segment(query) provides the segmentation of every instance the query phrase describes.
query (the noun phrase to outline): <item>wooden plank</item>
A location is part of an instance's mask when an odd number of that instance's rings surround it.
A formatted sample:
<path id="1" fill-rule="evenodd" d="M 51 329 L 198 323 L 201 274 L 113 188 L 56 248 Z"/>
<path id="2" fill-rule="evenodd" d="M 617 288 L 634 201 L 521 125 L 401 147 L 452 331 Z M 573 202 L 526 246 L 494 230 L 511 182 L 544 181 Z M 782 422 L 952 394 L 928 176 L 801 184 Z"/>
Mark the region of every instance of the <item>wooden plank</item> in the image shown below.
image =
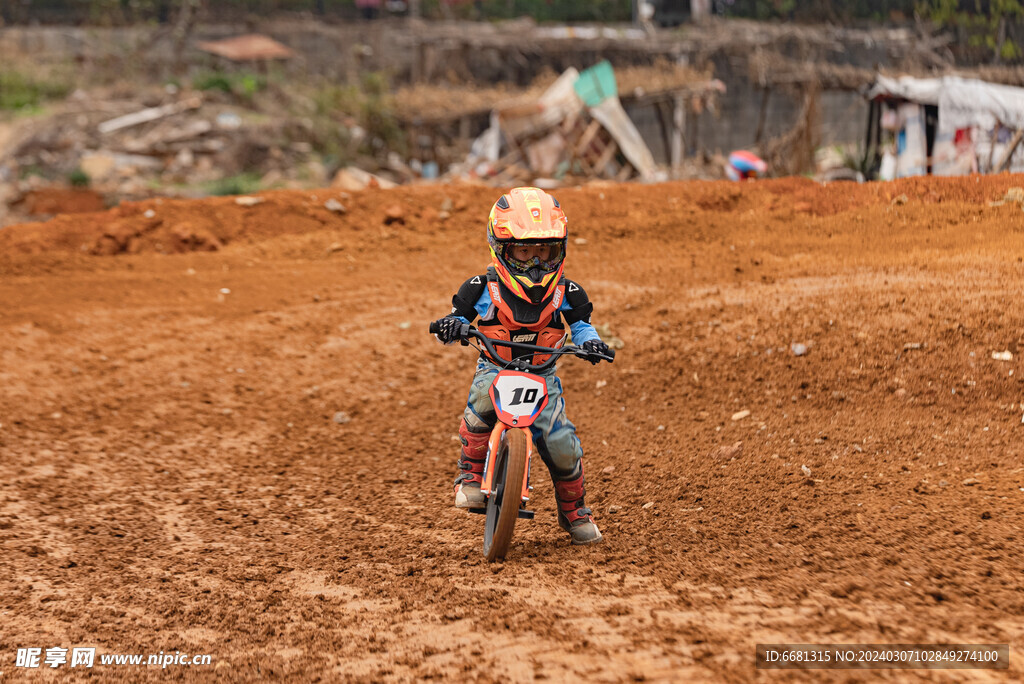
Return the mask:
<path id="1" fill-rule="evenodd" d="M 578 156 L 573 160 L 579 163 L 582 170 L 585 176 L 590 177 L 596 175 L 593 167 L 587 162 L 585 158 L 581 156 Z"/>
<path id="2" fill-rule="evenodd" d="M 428 83 L 432 80 L 435 67 L 437 50 L 433 44 L 426 42 L 421 43 L 420 63 L 419 65 L 421 82 Z"/>
<path id="3" fill-rule="evenodd" d="M 672 144 L 671 129 L 672 131 L 671 114 L 666 101 L 656 101 L 654 105 L 658 115 L 659 125 L 663 140 L 663 150 L 667 158 L 670 157 Z"/>
<path id="4" fill-rule="evenodd" d="M 526 160 L 528 158 L 520 144 L 516 139 L 507 129 L 504 124 L 505 123 L 503 117 L 499 114 L 496 118 L 500 131 L 502 132 L 512 151 L 516 152 L 522 160 Z"/>
<path id="5" fill-rule="evenodd" d="M 601 124 L 597 121 L 592 121 L 581 137 L 579 142 L 576 147 L 576 153 L 581 156 L 591 143 L 595 135 L 597 135 L 601 128 Z"/>
<path id="6" fill-rule="evenodd" d="M 611 140 L 604 150 L 593 164 L 594 169 L 599 173 L 603 173 L 604 169 L 618 151 L 618 145 L 615 140 Z"/>
<path id="7" fill-rule="evenodd" d="M 148 108 L 99 123 L 98 130 L 101 134 L 107 134 L 115 131 L 164 118 L 192 109 L 198 109 L 201 105 L 203 100 L 199 97 L 193 97 L 185 100 L 161 106 Z"/>
<path id="8" fill-rule="evenodd" d="M 517 181 L 525 181 L 531 179 L 533 174 L 525 167 L 519 164 L 512 164 L 504 170 L 504 174 L 512 178 Z"/>
<path id="9" fill-rule="evenodd" d="M 494 162 L 494 166 L 497 168 L 503 168 L 512 164 L 521 159 L 521 157 L 518 151 L 511 151 Z"/>
<path id="10" fill-rule="evenodd" d="M 686 123 L 685 114 L 685 101 L 682 95 L 678 95 L 674 98 L 673 121 L 673 130 L 672 134 L 670 162 L 673 171 L 677 171 L 681 165 L 683 156 L 684 132 Z"/>
<path id="11" fill-rule="evenodd" d="M 766 121 L 767 108 L 771 92 L 770 87 L 765 87 L 762 92 L 762 98 L 761 100 L 757 126 L 755 136 L 755 145 L 760 143 L 763 140 L 764 128 Z"/>
<path id="12" fill-rule="evenodd" d="M 989 141 L 989 150 L 987 162 L 987 167 L 988 173 L 993 173 L 995 168 L 993 165 L 994 157 L 994 153 L 999 126 L 997 125 Z"/>
<path id="13" fill-rule="evenodd" d="M 495 110 L 506 119 L 520 118 L 534 116 L 544 111 L 544 107 L 538 103 L 530 103 L 519 105 L 512 105 Z"/>
<path id="14" fill-rule="evenodd" d="M 1014 153 L 1024 137 L 1024 129 L 1019 129 L 1011 140 L 1007 148 L 994 171 L 996 173 L 1001 172 L 1008 167 Z"/>
<path id="15" fill-rule="evenodd" d="M 561 125 L 561 131 L 564 137 L 568 138 L 575 129 L 580 118 L 578 112 L 572 111 L 566 116 Z"/>

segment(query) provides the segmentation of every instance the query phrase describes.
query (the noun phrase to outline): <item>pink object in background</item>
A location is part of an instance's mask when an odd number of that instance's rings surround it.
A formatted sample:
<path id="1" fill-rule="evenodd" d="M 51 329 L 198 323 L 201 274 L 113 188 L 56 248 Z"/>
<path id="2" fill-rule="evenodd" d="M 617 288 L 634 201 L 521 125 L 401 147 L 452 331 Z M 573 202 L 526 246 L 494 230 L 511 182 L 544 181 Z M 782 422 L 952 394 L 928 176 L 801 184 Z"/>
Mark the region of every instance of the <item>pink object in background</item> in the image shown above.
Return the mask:
<path id="1" fill-rule="evenodd" d="M 732 152 L 729 156 L 726 168 L 726 174 L 729 179 L 735 181 L 743 180 L 757 177 L 764 174 L 767 170 L 767 166 L 766 162 L 750 152 L 742 150 Z"/>

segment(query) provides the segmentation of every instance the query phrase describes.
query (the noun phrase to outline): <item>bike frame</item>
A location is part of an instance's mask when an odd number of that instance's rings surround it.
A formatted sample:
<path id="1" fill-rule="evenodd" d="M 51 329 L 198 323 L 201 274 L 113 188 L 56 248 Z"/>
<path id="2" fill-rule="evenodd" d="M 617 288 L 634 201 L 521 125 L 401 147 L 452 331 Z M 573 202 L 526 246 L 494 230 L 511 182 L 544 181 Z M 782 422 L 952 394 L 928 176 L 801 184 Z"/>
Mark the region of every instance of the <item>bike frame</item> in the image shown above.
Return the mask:
<path id="1" fill-rule="evenodd" d="M 486 497 L 490 497 L 497 457 L 500 448 L 502 437 L 507 430 L 520 430 L 525 434 L 527 448 L 519 517 L 532 517 L 532 512 L 523 510 L 523 503 L 529 500 L 529 481 L 534 444 L 530 427 L 548 403 L 547 384 L 545 378 L 537 374 L 553 367 L 558 358 L 565 354 L 573 354 L 584 359 L 614 361 L 615 352 L 610 350 L 605 354 L 588 352 L 574 345 L 551 348 L 522 343 L 490 339 L 467 323 L 461 326 L 458 337 L 463 346 L 467 346 L 471 338 L 478 340 L 492 359 L 500 358 L 493 345 L 504 346 L 523 351 L 549 354 L 548 361 L 535 365 L 522 358 L 515 358 L 508 362 L 492 381 L 489 392 L 498 419 L 489 437 L 481 491 Z M 429 332 L 436 335 L 440 332 L 436 322 L 430 324 Z M 480 347 L 473 345 L 478 350 L 483 351 Z"/>
<path id="2" fill-rule="evenodd" d="M 490 495 L 497 456 L 503 435 L 507 430 L 518 429 L 525 433 L 527 448 L 521 500 L 524 504 L 529 500 L 531 464 L 534 447 L 530 427 L 549 402 L 546 382 L 543 377 L 520 371 L 503 370 L 497 374 L 488 390 L 498 418 L 489 438 L 487 455 L 485 463 L 481 492 L 486 496 Z M 524 397 L 530 397 L 527 401 L 523 401 Z"/>

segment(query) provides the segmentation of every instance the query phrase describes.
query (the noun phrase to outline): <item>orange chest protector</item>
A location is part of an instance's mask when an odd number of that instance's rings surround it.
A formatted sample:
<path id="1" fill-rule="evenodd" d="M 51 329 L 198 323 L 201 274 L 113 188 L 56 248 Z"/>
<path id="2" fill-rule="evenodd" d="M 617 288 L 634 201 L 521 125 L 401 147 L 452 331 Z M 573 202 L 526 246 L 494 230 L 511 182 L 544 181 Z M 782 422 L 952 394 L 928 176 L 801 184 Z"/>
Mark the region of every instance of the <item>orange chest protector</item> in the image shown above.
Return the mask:
<path id="1" fill-rule="evenodd" d="M 504 297 L 498 282 L 489 279 L 487 286 L 492 304 L 489 314 L 480 320 L 478 327 L 481 333 L 494 340 L 517 342 L 553 348 L 561 348 L 566 338 L 565 328 L 558 311 L 563 301 L 565 290 L 564 284 L 559 283 L 549 301 L 542 306 L 538 305 L 525 316 L 521 311 L 517 321 L 516 308 Z M 508 347 L 495 345 L 501 359 L 492 359 L 485 353 L 489 360 L 501 365 L 515 358 L 530 356 L 531 353 Z M 550 358 L 550 354 L 533 353 L 531 363 L 540 364 Z"/>

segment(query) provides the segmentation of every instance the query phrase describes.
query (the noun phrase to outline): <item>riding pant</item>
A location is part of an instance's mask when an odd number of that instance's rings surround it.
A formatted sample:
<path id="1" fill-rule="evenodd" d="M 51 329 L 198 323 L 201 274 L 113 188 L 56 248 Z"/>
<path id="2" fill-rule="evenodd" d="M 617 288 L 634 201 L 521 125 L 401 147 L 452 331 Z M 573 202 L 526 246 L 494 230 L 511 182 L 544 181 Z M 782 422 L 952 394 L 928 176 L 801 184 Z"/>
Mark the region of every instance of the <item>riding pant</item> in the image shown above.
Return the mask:
<path id="1" fill-rule="evenodd" d="M 548 393 L 548 402 L 531 427 L 533 441 L 543 461 L 556 477 L 565 477 L 575 472 L 582 455 L 582 449 L 573 424 L 566 416 L 561 383 L 553 368 L 539 376 L 545 379 Z M 497 418 L 489 393 L 489 388 L 500 368 L 486 360 L 480 359 L 472 382 L 464 415 L 466 429 L 482 438 L 492 430 Z"/>

